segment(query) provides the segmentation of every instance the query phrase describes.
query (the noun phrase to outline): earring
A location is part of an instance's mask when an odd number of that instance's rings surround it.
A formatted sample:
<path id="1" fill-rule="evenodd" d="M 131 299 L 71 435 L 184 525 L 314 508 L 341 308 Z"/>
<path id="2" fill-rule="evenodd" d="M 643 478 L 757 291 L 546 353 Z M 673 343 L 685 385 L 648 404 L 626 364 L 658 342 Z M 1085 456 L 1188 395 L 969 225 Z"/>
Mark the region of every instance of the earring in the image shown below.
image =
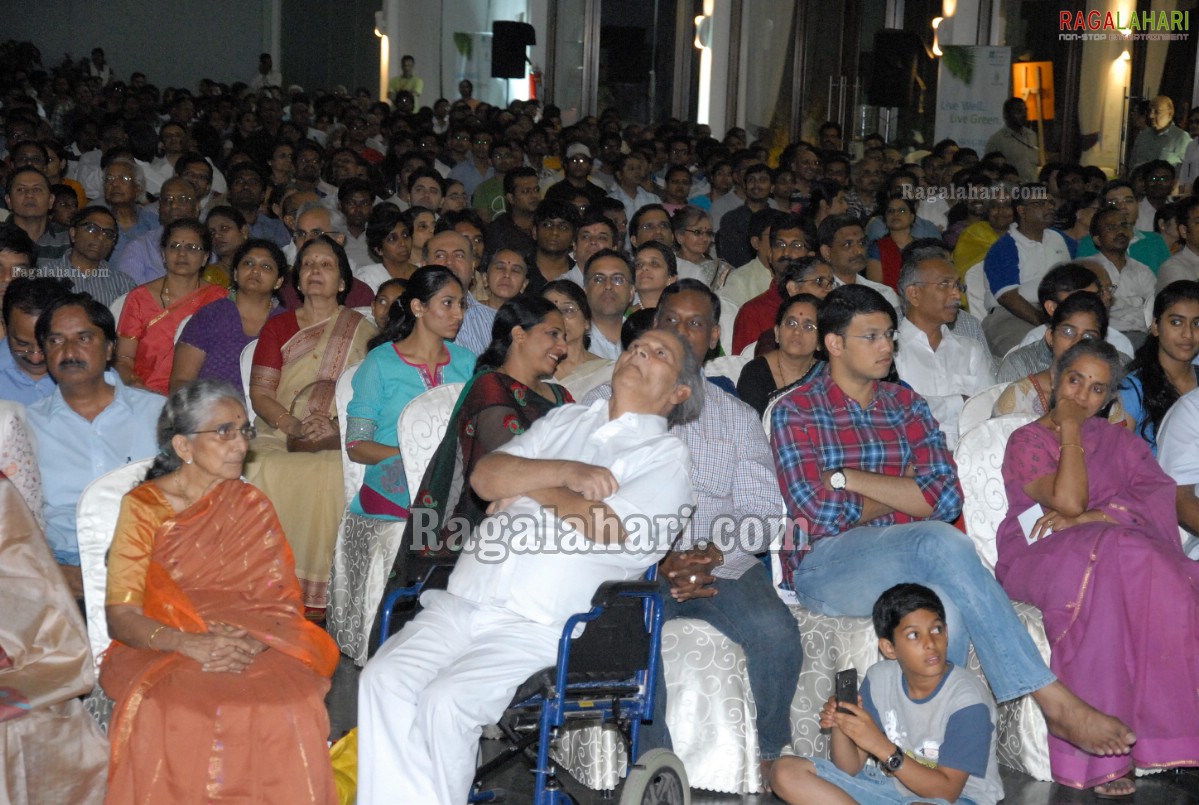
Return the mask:
<path id="1" fill-rule="evenodd" d="M 189 465 L 193 464 L 193 459 L 191 458 L 189 458 L 185 460 L 185 462 L 188 466 Z"/>

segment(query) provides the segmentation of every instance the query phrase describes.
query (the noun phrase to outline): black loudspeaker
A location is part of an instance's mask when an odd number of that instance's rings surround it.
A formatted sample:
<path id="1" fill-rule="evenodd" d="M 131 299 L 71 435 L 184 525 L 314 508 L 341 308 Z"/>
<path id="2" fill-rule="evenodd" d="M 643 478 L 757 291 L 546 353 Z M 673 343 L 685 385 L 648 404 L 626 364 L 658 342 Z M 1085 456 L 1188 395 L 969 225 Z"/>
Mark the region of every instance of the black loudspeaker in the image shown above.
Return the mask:
<path id="1" fill-rule="evenodd" d="M 908 108 L 912 103 L 919 55 L 923 52 L 924 46 L 919 36 L 911 32 L 894 29 L 884 29 L 875 32 L 869 79 L 866 89 L 867 103 L 873 106 Z"/>
<path id="2" fill-rule="evenodd" d="M 494 21 L 492 27 L 493 38 L 492 44 L 491 77 L 496 78 L 524 78 L 526 74 L 526 47 L 536 44 L 535 30 L 531 24 L 511 21 Z"/>

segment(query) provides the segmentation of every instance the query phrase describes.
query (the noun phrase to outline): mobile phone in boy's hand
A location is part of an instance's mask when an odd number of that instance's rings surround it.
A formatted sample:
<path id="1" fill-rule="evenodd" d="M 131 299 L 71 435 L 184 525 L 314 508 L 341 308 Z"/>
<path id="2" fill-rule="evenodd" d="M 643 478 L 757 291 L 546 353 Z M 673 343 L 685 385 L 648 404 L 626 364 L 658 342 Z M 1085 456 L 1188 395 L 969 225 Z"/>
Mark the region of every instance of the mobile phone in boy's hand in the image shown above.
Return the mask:
<path id="1" fill-rule="evenodd" d="M 835 698 L 837 702 L 858 705 L 858 676 L 856 668 L 850 668 L 836 673 L 835 692 Z M 852 715 L 850 711 L 841 707 L 837 707 L 837 712 Z"/>

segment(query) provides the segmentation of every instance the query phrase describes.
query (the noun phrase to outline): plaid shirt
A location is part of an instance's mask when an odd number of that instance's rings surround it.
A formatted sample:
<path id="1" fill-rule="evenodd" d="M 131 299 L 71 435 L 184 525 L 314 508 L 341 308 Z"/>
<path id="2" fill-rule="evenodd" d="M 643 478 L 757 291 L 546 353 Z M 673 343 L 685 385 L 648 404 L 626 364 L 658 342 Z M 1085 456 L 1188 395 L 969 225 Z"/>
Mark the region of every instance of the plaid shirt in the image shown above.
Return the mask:
<path id="1" fill-rule="evenodd" d="M 915 481 L 933 509 L 929 519 L 953 522 L 961 511 L 962 497 L 953 460 L 941 432 L 925 400 L 905 387 L 883 382 L 876 383 L 874 397 L 866 409 L 844 394 L 826 368 L 809 382 L 777 401 L 771 416 L 771 440 L 780 487 L 794 530 L 781 549 L 785 585 L 790 587 L 792 574 L 815 539 L 835 536 L 858 525 L 881 526 L 913 522 L 918 519 L 895 510 L 868 523 L 858 523 L 863 511 L 863 496 L 854 492 L 826 490 L 820 478 L 825 470 L 847 467 L 899 477 L 909 465 L 916 467 Z"/>

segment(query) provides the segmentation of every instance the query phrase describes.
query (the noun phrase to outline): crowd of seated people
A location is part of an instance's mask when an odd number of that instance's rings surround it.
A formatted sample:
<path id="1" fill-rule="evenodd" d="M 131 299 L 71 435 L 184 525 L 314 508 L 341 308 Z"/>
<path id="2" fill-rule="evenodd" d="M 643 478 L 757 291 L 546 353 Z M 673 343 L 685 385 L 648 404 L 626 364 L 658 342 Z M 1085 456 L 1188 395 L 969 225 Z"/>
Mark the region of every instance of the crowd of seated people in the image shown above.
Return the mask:
<path id="1" fill-rule="evenodd" d="M 745 651 L 765 781 L 790 742 L 789 706 L 803 656 L 798 631 L 762 564 L 766 541 L 712 539 L 719 517 L 805 522 L 777 558 L 785 587 L 816 614 L 867 616 L 879 594 L 899 583 L 925 584 L 940 598 L 947 661 L 962 666 L 971 642 L 998 702 L 1031 694 L 1047 716 L 1054 779 L 1109 795 L 1131 793 L 1134 769 L 1195 764 L 1199 734 L 1177 727 L 1196 707 L 1192 636 L 1166 635 L 1161 622 L 1189 626 L 1199 604 L 1179 528 L 1199 535 L 1198 479 L 1181 449 L 1199 404 L 1199 195 L 1178 181 L 1190 168 L 1150 154 L 1125 177 L 1054 161 L 1036 172 L 948 140 L 911 152 L 874 135 L 848 145 L 833 122 L 779 150 L 734 128 L 721 139 L 683 120 L 627 126 L 614 109 L 567 125 L 556 106 L 516 100 L 503 109 L 466 97 L 414 109 L 409 98 L 202 82 L 197 91 L 116 80 L 101 60 L 1 78 L 0 208 L 0 401 L 12 401 L 0 471 L 14 482 L 74 599 L 83 596 L 75 508 L 86 485 L 115 468 L 153 456 L 153 469 L 123 503 L 108 569 L 109 652 L 98 682 L 115 702 L 109 796 L 144 799 L 205 785 L 203 770 L 227 757 L 228 794 L 290 802 L 332 802 L 323 696 L 337 656 L 323 623 L 339 526 L 345 516 L 406 523 L 402 551 L 411 552 L 416 510 L 433 513 L 441 529 L 479 527 L 494 513 L 593 517 L 579 533 L 590 542 L 616 518 L 694 506 L 691 520 L 649 536 L 654 550 L 624 562 L 595 557 L 573 588 L 548 565 L 497 580 L 495 567 L 461 554 L 445 597 L 383 646 L 361 681 L 361 803 L 384 801 L 405 785 L 412 801 L 464 800 L 474 754 L 469 745 L 558 636 L 552 630 L 606 578 L 632 578 L 658 561 L 667 616 L 707 620 Z M 1002 464 L 1009 507 L 993 576 L 957 524 L 963 504 L 953 453 L 966 400 L 994 389 L 992 414 L 1039 417 L 1014 435 Z M 408 486 L 398 414 L 424 391 L 463 382 L 446 434 L 418 488 Z M 1047 667 L 1013 612 L 1011 599 L 1038 605 L 1055 648 Z M 276 708 L 289 708 L 297 728 L 285 737 L 247 737 Z M 669 746 L 664 683 L 645 744 Z M 457 637 L 469 627 L 497 653 L 483 665 Z M 789 792 L 817 766 L 785 767 L 774 780 Z M 352 398 L 339 422 L 336 383 L 353 367 Z M 347 460 L 366 472 L 352 501 L 343 494 Z M 179 710 L 190 712 L 187 741 L 163 737 Z M 407 581 L 410 554 L 395 556 L 387 587 Z M 1120 612 L 1138 624 L 1124 641 L 1110 639 Z M 243 787 L 269 766 L 275 792 Z M 504 644 L 506 629 L 528 636 L 528 653 Z M 1169 645 L 1178 661 L 1149 662 Z"/>

